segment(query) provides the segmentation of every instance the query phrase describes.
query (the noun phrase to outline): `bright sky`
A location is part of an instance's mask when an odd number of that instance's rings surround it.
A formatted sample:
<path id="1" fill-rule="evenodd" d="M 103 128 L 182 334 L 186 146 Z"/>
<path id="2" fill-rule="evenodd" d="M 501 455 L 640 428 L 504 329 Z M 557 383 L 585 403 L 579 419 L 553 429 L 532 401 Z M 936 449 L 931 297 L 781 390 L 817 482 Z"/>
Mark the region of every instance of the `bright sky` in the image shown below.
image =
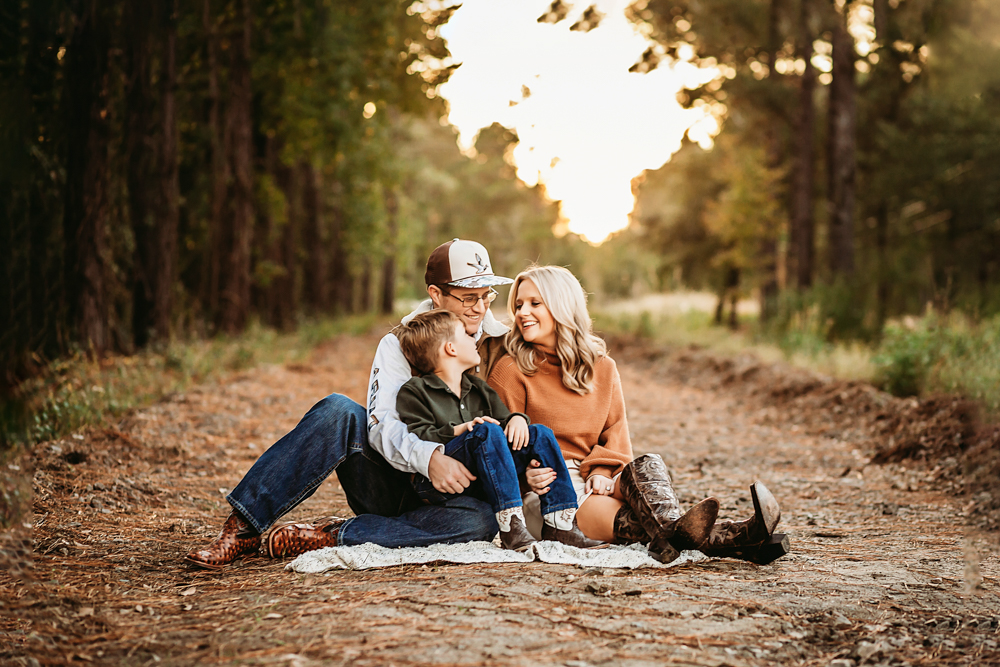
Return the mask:
<path id="1" fill-rule="evenodd" d="M 659 68 L 645 75 L 627 72 L 650 44 L 623 15 L 629 0 L 601 0 L 596 3 L 604 18 L 599 27 L 586 34 L 568 29 L 592 2 L 575 2 L 566 20 L 557 24 L 537 23 L 537 18 L 548 10 L 551 0 L 467 0 L 441 30 L 455 61 L 463 64 L 439 90 L 450 105 L 449 121 L 461 131 L 460 142 L 465 149 L 472 145 L 479 130 L 495 122 L 515 130 L 521 140 L 513 155 L 519 177 L 527 184 L 544 183 L 551 198 L 561 201 L 561 211 L 569 229 L 596 244 L 627 225 L 634 203 L 630 181 L 646 169 L 659 169 L 679 147 L 685 131 L 692 126 L 691 136 L 707 147 L 718 126 L 700 110 L 683 110 L 674 97 L 684 82 L 703 83 L 712 77 L 685 62 Z M 526 99 L 522 97 L 522 85 L 531 91 Z"/>

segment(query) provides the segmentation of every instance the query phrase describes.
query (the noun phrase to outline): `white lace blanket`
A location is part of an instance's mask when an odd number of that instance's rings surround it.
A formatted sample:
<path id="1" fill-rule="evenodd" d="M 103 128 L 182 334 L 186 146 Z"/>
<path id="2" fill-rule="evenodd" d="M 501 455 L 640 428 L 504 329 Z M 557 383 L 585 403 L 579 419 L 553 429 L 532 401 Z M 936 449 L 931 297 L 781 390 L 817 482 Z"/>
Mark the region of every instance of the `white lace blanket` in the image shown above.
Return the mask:
<path id="1" fill-rule="evenodd" d="M 301 573 L 315 574 L 334 569 L 362 570 L 412 564 L 440 562 L 463 563 L 523 563 L 536 561 L 585 567 L 634 569 L 641 568 L 665 568 L 705 559 L 705 555 L 695 551 L 684 551 L 679 558 L 668 564 L 659 563 L 647 555 L 646 548 L 640 545 L 612 546 L 602 549 L 588 550 L 567 546 L 557 542 L 539 541 L 522 553 L 502 549 L 490 542 L 473 542 L 458 544 L 437 544 L 425 547 L 401 548 L 386 548 L 371 543 L 350 547 L 329 547 L 305 553 L 287 565 L 286 569 Z"/>

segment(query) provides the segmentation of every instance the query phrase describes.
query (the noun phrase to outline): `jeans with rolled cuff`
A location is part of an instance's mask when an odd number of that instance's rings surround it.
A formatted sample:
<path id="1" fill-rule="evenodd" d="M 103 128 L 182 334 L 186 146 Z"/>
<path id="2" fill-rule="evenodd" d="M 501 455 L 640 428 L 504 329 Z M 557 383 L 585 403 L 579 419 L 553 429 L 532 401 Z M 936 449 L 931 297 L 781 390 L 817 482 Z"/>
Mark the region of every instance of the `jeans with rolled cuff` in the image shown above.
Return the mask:
<path id="1" fill-rule="evenodd" d="M 310 497 L 324 480 L 335 470 L 351 508 L 357 516 L 344 523 L 338 531 L 338 544 L 346 546 L 373 543 L 387 547 L 425 546 L 431 544 L 491 540 L 498 530 L 494 514 L 488 502 L 472 497 L 456 497 L 435 506 L 423 503 L 413 491 L 409 474 L 396 470 L 368 444 L 367 415 L 363 406 L 342 395 L 332 394 L 314 405 L 291 431 L 276 442 L 261 456 L 227 497 L 227 501 L 262 533 L 282 516 Z"/>

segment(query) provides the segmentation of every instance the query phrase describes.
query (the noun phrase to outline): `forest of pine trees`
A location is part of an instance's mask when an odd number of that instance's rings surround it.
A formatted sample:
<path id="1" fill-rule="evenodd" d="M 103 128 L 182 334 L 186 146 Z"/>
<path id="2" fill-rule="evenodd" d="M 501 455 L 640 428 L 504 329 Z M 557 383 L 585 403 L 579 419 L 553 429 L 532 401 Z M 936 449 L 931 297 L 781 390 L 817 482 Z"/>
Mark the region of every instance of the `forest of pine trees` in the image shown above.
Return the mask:
<path id="1" fill-rule="evenodd" d="M 1000 309 L 1000 6 L 992 0 L 637 0 L 627 12 L 651 44 L 631 76 L 685 62 L 717 73 L 710 83 L 678 94 L 680 103 L 713 114 L 722 128 L 709 151 L 688 140 L 667 164 L 634 180 L 637 204 L 630 227 L 596 249 L 572 237 L 554 238 L 559 206 L 516 180 L 509 156 L 517 135 L 497 124 L 481 132 L 473 155 L 460 153 L 437 90 L 456 67 L 439 32 L 458 4 L 337 0 L 0 0 L 0 386 L 7 392 L 53 359 L 72 353 L 128 353 L 181 336 L 237 334 L 254 321 L 286 331 L 308 317 L 393 310 L 395 298 L 419 296 L 423 262 L 430 248 L 456 235 L 487 243 L 498 271 L 513 274 L 533 260 L 570 265 L 593 293 L 615 297 L 681 287 L 714 290 L 728 301 L 753 295 L 760 299 L 762 321 L 780 327 L 802 309 L 817 309 L 829 338 L 877 338 L 886 320 L 932 307 L 988 317 Z M 600 30 L 601 12 L 557 0 L 537 19 L 559 29 Z"/>
<path id="2" fill-rule="evenodd" d="M 683 59 L 721 72 L 711 83 L 678 95 L 684 105 L 702 107 L 717 116 L 723 128 L 710 152 L 688 142 L 666 166 L 641 178 L 633 226 L 619 240 L 657 253 L 657 288 L 668 288 L 679 267 L 686 285 L 710 287 L 721 293 L 759 294 L 764 320 L 811 305 L 819 307 L 833 337 L 877 337 L 888 317 L 920 313 L 930 304 L 943 312 L 958 306 L 974 318 L 1000 312 L 1000 5 L 990 0 L 643 0 L 630 6 L 631 17 L 656 42 L 633 69 L 639 73 Z"/>

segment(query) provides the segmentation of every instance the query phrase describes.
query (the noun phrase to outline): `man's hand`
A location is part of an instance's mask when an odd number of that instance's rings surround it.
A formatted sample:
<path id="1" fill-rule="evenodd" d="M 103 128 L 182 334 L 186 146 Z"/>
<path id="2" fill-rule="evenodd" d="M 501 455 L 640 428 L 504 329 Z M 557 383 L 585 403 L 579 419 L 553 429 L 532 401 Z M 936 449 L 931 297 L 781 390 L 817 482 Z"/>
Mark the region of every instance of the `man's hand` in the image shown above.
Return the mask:
<path id="1" fill-rule="evenodd" d="M 435 489 L 442 493 L 455 494 L 461 494 L 476 478 L 461 462 L 436 450 L 431 456 L 428 466 L 428 476 Z"/>
<path id="2" fill-rule="evenodd" d="M 470 421 L 456 425 L 454 428 L 454 436 L 457 436 L 472 430 L 476 425 L 487 422 L 499 425 L 499 421 L 489 416 L 484 416 L 482 417 L 477 417 Z"/>
<path id="3" fill-rule="evenodd" d="M 529 440 L 529 434 L 528 425 L 525 419 L 521 415 L 516 415 L 509 420 L 505 430 L 505 434 L 511 446 L 512 450 L 516 451 L 526 446 Z"/>
<path id="4" fill-rule="evenodd" d="M 542 495 L 546 493 L 550 490 L 550 484 L 555 480 L 557 475 L 553 469 L 547 467 L 542 469 L 540 461 L 532 459 L 528 467 L 525 472 L 526 481 L 531 490 L 538 495 Z"/>

